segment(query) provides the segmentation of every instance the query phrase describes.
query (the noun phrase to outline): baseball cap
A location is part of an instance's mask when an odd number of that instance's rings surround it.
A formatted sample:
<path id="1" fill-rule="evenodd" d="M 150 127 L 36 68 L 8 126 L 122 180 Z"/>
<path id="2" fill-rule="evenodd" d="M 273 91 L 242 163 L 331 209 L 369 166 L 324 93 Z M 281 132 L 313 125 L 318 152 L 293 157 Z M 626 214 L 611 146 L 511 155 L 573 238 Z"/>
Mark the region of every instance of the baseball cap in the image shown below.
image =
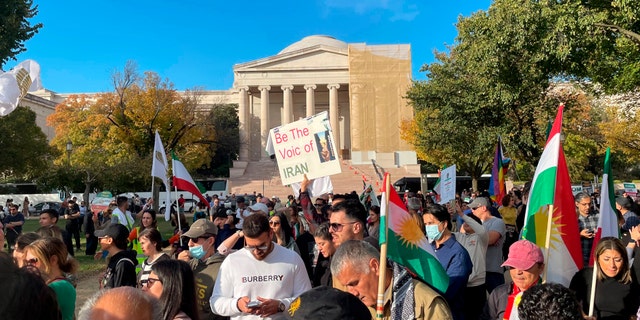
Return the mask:
<path id="1" fill-rule="evenodd" d="M 535 244 L 527 240 L 520 240 L 513 243 L 509 248 L 509 252 L 507 260 L 500 266 L 507 266 L 522 270 L 526 270 L 532 267 L 537 263 L 544 263 L 544 257 L 542 252 L 540 248 Z"/>
<path id="2" fill-rule="evenodd" d="M 489 207 L 490 205 L 488 199 L 484 197 L 478 197 L 475 199 L 470 203 L 469 203 L 468 207 L 474 209 L 483 206 Z"/>
<path id="3" fill-rule="evenodd" d="M 236 203 L 243 203 L 245 202 L 245 198 L 241 196 L 240 196 L 236 198 Z"/>
<path id="4" fill-rule="evenodd" d="M 266 204 L 258 202 L 253 205 L 249 207 L 252 211 L 261 211 L 266 214 L 268 214 L 269 210 Z"/>
<path id="5" fill-rule="evenodd" d="M 184 237 L 195 238 L 201 237 L 207 234 L 217 235 L 217 227 L 210 221 L 206 219 L 200 219 L 193 223 L 187 232 L 183 234 Z"/>
<path id="6" fill-rule="evenodd" d="M 324 286 L 320 286 L 307 291 L 301 295 L 292 302 L 288 311 L 292 319 L 319 320 L 358 320 L 362 319 L 371 320 L 371 314 L 365 304 L 352 294 L 330 287 Z"/>
<path id="7" fill-rule="evenodd" d="M 227 212 L 226 208 L 223 207 L 215 211 L 214 218 L 222 218 L 226 219 L 227 217 Z"/>
<path id="8" fill-rule="evenodd" d="M 94 233 L 95 236 L 99 238 L 110 237 L 116 241 L 119 239 L 128 239 L 129 231 L 127 227 L 119 223 L 113 223 L 102 230 L 96 230 Z"/>

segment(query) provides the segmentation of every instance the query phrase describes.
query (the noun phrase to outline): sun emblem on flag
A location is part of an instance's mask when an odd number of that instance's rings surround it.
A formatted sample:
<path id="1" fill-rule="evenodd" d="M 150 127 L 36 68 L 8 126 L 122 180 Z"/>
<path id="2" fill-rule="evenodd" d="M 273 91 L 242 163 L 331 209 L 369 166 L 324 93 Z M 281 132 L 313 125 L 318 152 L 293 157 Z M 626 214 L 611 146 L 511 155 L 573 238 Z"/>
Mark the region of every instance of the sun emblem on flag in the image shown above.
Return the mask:
<path id="1" fill-rule="evenodd" d="M 535 220 L 536 230 L 536 243 L 544 245 L 546 238 L 546 233 L 548 221 L 548 210 L 549 206 L 543 206 L 533 217 Z M 555 243 L 562 243 L 560 228 L 565 225 L 557 224 L 561 217 L 558 211 L 558 207 L 554 207 L 554 213 L 552 219 L 551 233 L 550 242 L 550 247 L 556 249 Z"/>
<path id="2" fill-rule="evenodd" d="M 417 247 L 420 242 L 424 240 L 425 236 L 422 231 L 419 227 L 415 219 L 412 218 L 411 215 L 403 215 L 398 223 L 399 236 L 401 240 L 405 246 Z"/>

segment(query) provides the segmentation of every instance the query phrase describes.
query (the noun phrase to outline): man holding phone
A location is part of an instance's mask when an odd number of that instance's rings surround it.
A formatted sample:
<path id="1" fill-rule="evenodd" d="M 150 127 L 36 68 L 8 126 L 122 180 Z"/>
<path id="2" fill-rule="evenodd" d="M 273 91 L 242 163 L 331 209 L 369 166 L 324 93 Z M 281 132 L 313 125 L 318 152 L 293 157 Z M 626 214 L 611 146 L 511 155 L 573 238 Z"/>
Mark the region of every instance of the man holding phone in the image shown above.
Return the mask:
<path id="1" fill-rule="evenodd" d="M 600 215 L 591 208 L 591 197 L 586 193 L 582 192 L 575 195 L 576 210 L 578 213 L 578 219 L 583 260 L 584 266 L 588 265 L 592 249 L 595 233 Z"/>
<path id="2" fill-rule="evenodd" d="M 269 221 L 266 215 L 259 213 L 254 213 L 244 219 L 243 230 L 245 241 L 244 250 L 240 250 L 229 255 L 222 264 L 210 300 L 210 304 L 213 312 L 220 315 L 229 316 L 233 319 L 286 319 L 284 312 L 288 309 L 292 301 L 301 294 L 311 288 L 310 281 L 302 259 L 296 252 L 283 247 L 273 242 L 273 232 L 269 225 Z"/>

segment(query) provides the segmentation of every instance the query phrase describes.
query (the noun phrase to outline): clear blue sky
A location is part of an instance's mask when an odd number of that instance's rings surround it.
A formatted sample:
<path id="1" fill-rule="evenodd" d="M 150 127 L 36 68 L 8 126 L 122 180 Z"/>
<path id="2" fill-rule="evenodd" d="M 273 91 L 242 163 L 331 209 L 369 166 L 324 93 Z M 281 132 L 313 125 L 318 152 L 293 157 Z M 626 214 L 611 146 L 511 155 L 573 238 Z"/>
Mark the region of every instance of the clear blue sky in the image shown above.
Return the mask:
<path id="1" fill-rule="evenodd" d="M 277 1 L 155 0 L 124 0 L 66 1 L 33 0 L 39 7 L 39 13 L 31 23 L 43 22 L 44 26 L 32 39 L 26 42 L 27 51 L 17 57 L 18 62 L 26 59 L 35 59 L 41 66 L 43 87 L 60 93 L 112 91 L 111 76 L 114 70 L 122 70 L 127 60 L 135 60 L 140 71 L 152 71 L 169 80 L 180 90 L 199 87 L 209 90 L 225 90 L 231 88 L 233 81 L 233 65 L 274 55 L 287 46 L 307 36 L 316 34 L 329 35 L 348 43 L 387 44 L 411 44 L 413 79 L 425 79 L 424 75 L 418 71 L 423 64 L 432 62 L 434 49 L 444 50 L 446 44 L 453 44 L 457 34 L 455 23 L 460 15 L 469 16 L 472 12 L 488 9 L 491 0 L 432 1 L 428 0 L 287 0 Z M 5 71 L 12 68 L 17 62 L 9 61 L 4 67 Z"/>

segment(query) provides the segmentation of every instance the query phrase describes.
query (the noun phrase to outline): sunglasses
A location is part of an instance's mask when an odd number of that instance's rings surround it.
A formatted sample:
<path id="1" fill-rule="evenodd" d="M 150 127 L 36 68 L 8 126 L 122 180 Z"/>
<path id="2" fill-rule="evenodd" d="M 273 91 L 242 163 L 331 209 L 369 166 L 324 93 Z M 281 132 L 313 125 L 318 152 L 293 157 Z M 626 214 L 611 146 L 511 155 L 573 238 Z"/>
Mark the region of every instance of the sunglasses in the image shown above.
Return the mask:
<path id="1" fill-rule="evenodd" d="M 269 221 L 270 226 L 277 226 L 281 224 L 279 221 Z"/>
<path id="2" fill-rule="evenodd" d="M 30 258 L 32 259 L 28 259 L 25 261 L 27 265 L 34 265 L 40 261 L 36 258 Z"/>
<path id="3" fill-rule="evenodd" d="M 200 239 L 206 239 L 204 240 L 211 238 L 209 237 L 198 237 L 194 238 L 189 238 L 192 242 L 196 243 L 199 242 Z"/>
<path id="4" fill-rule="evenodd" d="M 345 225 L 352 224 L 356 223 L 356 221 L 352 222 L 344 223 L 331 223 L 330 225 L 330 229 L 336 232 L 341 232 L 342 230 Z"/>
<path id="5" fill-rule="evenodd" d="M 245 249 L 251 252 L 256 251 L 254 250 L 262 251 L 266 251 L 269 247 L 268 245 L 256 246 L 249 246 L 245 245 L 244 248 Z"/>

